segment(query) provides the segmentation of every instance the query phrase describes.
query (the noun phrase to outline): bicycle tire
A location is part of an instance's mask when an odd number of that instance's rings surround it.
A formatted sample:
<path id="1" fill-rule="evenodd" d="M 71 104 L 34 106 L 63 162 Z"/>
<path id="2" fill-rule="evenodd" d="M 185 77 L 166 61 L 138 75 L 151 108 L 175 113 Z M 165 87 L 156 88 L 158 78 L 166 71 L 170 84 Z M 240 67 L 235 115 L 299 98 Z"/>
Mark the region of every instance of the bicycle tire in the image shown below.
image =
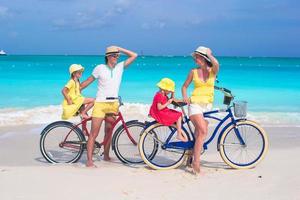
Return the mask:
<path id="1" fill-rule="evenodd" d="M 115 154 L 120 161 L 126 164 L 139 164 L 143 163 L 143 161 L 140 156 L 138 148 L 138 143 L 140 135 L 144 128 L 144 123 L 136 121 L 130 121 L 125 123 L 128 129 L 129 133 L 133 140 L 133 141 L 130 139 L 123 125 L 120 125 L 113 135 L 112 143 L 112 147 Z"/>
<path id="2" fill-rule="evenodd" d="M 46 160 L 51 163 L 72 163 L 76 162 L 80 159 L 85 148 L 85 137 L 80 129 L 70 122 L 64 121 L 58 121 L 52 123 L 45 127 L 41 133 L 40 142 L 40 149 L 41 153 Z"/>
<path id="3" fill-rule="evenodd" d="M 140 138 L 139 145 L 139 149 L 141 157 L 143 160 L 150 168 L 158 170 L 163 170 L 174 169 L 180 166 L 185 160 L 185 154 L 187 150 L 183 149 L 172 149 L 164 147 L 166 139 L 172 133 L 170 129 L 176 129 L 176 127 L 172 125 L 173 126 L 165 126 L 159 123 L 155 123 L 146 129 L 142 134 Z M 176 137 L 176 133 L 174 133 L 170 141 L 171 143 Z M 182 130 L 185 135 L 186 134 L 184 130 Z"/>
<path id="4" fill-rule="evenodd" d="M 237 122 L 236 126 L 234 125 L 229 126 L 223 133 L 220 139 L 219 148 L 219 152 L 224 162 L 233 168 L 238 169 L 247 169 L 255 167 L 259 162 L 263 160 L 267 152 L 269 143 L 267 135 L 262 127 L 253 121 L 246 120 L 244 121 Z M 245 145 L 241 145 L 237 136 L 235 132 L 235 126 L 241 134 L 241 136 L 245 142 Z M 246 162 L 246 156 L 248 160 Z"/>

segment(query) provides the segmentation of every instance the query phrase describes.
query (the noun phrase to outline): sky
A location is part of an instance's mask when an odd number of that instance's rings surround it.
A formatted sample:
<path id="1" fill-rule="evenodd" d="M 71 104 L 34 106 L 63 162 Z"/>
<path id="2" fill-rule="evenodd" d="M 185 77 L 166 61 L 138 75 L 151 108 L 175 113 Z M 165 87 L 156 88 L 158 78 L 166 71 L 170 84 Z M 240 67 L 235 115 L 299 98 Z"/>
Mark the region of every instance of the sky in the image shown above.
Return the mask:
<path id="1" fill-rule="evenodd" d="M 135 51 L 140 54 L 149 55 L 188 55 L 199 46 L 205 46 L 210 47 L 215 55 L 224 56 L 261 56 L 284 57 L 300 57 L 300 0 L 254 0 L 250 1 L 238 0 L 125 0 L 0 0 L 0 49 L 4 49 L 9 54 L 20 54 L 25 55 L 29 54 L 64 55 L 104 55 L 105 48 L 110 45 L 117 45 Z"/>

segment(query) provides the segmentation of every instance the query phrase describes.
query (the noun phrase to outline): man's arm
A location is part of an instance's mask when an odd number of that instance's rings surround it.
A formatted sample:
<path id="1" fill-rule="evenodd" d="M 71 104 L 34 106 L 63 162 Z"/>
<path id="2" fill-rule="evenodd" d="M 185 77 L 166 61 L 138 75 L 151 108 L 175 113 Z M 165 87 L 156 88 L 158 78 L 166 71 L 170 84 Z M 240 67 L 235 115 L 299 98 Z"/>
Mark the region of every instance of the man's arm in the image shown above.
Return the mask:
<path id="1" fill-rule="evenodd" d="M 118 47 L 119 51 L 127 55 L 128 57 L 125 62 L 124 65 L 125 68 L 129 65 L 137 58 L 138 54 L 134 52 L 127 49 L 121 48 L 123 47 Z"/>
<path id="2" fill-rule="evenodd" d="M 95 79 L 94 76 L 91 76 L 86 79 L 88 80 L 86 80 L 80 84 L 80 90 L 82 90 L 92 83 Z"/>

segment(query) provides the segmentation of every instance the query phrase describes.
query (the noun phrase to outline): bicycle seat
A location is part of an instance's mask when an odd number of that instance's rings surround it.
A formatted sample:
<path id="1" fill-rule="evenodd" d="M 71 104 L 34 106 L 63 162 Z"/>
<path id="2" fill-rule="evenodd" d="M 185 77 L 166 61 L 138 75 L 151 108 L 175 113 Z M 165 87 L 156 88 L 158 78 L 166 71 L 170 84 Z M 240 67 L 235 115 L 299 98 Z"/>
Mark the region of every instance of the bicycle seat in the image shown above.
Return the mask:
<path id="1" fill-rule="evenodd" d="M 172 101 L 172 105 L 176 106 L 177 107 L 182 107 L 186 105 L 188 104 L 182 101 L 176 102 L 177 101 Z"/>

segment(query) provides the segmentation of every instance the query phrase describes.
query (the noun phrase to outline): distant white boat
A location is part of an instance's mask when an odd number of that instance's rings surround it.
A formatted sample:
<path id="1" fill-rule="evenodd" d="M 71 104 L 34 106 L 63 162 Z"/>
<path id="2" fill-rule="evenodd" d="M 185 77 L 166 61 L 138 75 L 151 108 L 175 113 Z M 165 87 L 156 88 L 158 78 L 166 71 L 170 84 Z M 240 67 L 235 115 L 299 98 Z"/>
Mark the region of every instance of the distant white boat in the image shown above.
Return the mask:
<path id="1" fill-rule="evenodd" d="M 6 55 L 6 52 L 4 50 L 0 50 L 0 56 L 5 55 Z"/>

